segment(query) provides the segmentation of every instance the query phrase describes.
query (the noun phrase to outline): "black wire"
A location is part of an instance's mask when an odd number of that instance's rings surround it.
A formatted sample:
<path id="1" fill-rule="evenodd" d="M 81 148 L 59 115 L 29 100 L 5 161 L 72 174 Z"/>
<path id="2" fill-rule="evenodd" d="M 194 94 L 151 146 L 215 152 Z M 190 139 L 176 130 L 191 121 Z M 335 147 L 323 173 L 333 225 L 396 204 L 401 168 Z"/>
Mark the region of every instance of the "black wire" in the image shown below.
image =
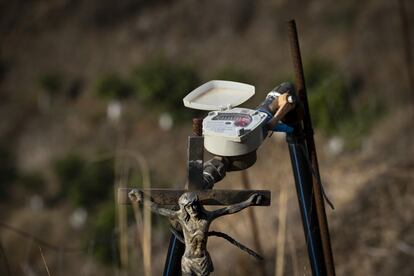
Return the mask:
<path id="1" fill-rule="evenodd" d="M 314 167 L 313 167 L 308 155 L 302 144 L 299 144 L 300 148 L 302 151 L 304 155 L 309 167 L 311 171 L 311 172 L 317 180 L 319 185 L 320 185 L 322 192 L 322 194 L 325 200 L 332 210 L 336 209 L 335 208 L 333 204 L 328 197 L 325 192 L 323 185 L 321 181 L 320 175 L 315 171 Z"/>
<path id="2" fill-rule="evenodd" d="M 207 232 L 208 236 L 215 236 L 220 237 L 225 239 L 229 242 L 243 251 L 244 251 L 250 255 L 261 261 L 263 260 L 263 257 L 259 254 L 247 247 L 228 235 L 224 233 L 216 231 L 209 231 L 211 232 Z M 185 244 L 184 238 L 182 234 L 172 227 L 170 227 L 170 231 L 174 234 L 179 241 Z"/>
<path id="3" fill-rule="evenodd" d="M 261 255 L 250 249 L 228 235 L 224 233 L 215 231 L 210 231 L 209 233 L 208 231 L 208 236 L 215 236 L 220 237 L 225 239 L 235 246 L 244 251 L 250 255 L 261 261 L 264 259 Z"/>

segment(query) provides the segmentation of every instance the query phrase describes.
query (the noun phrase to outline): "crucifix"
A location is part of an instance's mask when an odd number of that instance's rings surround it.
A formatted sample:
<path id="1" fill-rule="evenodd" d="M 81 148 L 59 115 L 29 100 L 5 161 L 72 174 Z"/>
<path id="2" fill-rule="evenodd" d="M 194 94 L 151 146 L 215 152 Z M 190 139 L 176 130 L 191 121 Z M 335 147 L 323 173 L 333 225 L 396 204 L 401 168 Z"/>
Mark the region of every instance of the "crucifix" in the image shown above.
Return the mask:
<path id="1" fill-rule="evenodd" d="M 260 255 L 224 233 L 209 230 L 211 222 L 219 217 L 236 213 L 250 206 L 270 206 L 270 191 L 262 190 L 212 190 L 214 183 L 220 181 L 224 175 L 229 163 L 218 158 L 212 159 L 203 166 L 203 138 L 199 136 L 190 136 L 188 142 L 188 176 L 187 189 L 176 190 L 170 189 L 154 189 L 146 190 L 123 188 L 118 189 L 118 203 L 123 204 L 148 202 L 151 210 L 155 213 L 169 218 L 172 225 L 171 229 L 175 238 L 185 245 L 184 252 L 181 257 L 181 273 L 185 276 L 198 275 L 208 276 L 214 269 L 210 256 L 207 250 L 207 241 L 209 236 L 217 236 L 225 239 L 242 250 L 259 260 L 263 259 Z M 204 209 L 205 205 L 220 205 L 225 207 L 211 211 Z M 165 275 L 174 275 L 171 268 L 166 267 Z M 178 206 L 178 208 L 169 208 L 165 206 Z"/>
<path id="2" fill-rule="evenodd" d="M 149 205 L 153 212 L 167 217 L 171 220 L 177 221 L 182 231 L 182 234 L 174 229 L 173 232 L 179 240 L 185 244 L 185 251 L 181 261 L 182 276 L 190 276 L 209 275 L 214 269 L 210 256 L 207 250 L 207 240 L 209 236 L 216 236 L 223 237 L 248 253 L 260 260 L 263 258 L 250 249 L 246 247 L 227 235 L 223 233 L 218 234 L 214 231 L 208 231 L 212 221 L 222 216 L 236 213 L 252 205 L 259 205 L 263 197 L 256 193 L 251 195 L 247 200 L 226 207 L 211 211 L 206 210 L 200 202 L 198 195 L 194 192 L 184 192 L 178 199 L 179 210 L 174 210 L 160 207 L 159 205 L 151 201 Z M 129 194 L 131 200 L 139 203 L 145 200 L 143 192 L 133 188 Z"/>

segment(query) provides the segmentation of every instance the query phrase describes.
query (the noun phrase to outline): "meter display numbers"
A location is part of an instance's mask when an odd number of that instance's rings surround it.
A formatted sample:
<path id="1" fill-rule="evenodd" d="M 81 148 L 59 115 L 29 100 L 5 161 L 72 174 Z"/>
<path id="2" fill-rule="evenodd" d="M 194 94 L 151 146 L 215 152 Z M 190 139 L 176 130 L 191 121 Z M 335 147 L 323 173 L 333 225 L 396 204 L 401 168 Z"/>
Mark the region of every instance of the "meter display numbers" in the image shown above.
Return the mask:
<path id="1" fill-rule="evenodd" d="M 212 118 L 212 120 L 221 121 L 229 121 L 234 122 L 234 125 L 238 127 L 245 127 L 249 125 L 252 121 L 252 117 L 251 116 L 247 114 L 235 113 L 219 113 L 218 115 Z"/>

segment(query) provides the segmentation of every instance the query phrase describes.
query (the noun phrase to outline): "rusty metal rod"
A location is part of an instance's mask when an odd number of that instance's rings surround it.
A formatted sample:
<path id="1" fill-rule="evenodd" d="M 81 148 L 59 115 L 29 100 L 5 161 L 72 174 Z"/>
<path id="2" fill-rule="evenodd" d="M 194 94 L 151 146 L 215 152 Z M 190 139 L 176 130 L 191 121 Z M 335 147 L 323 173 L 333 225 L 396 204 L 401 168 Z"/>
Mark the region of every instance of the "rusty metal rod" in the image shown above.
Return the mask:
<path id="1" fill-rule="evenodd" d="M 334 261 L 333 256 L 327 219 L 325 210 L 324 199 L 320 179 L 318 162 L 313 134 L 313 131 L 306 90 L 305 81 L 298 37 L 295 20 L 288 21 L 288 32 L 295 75 L 295 83 L 299 99 L 303 105 L 304 112 L 303 123 L 307 152 L 316 175 L 312 175 L 312 180 L 313 196 L 315 204 L 323 250 L 323 254 L 326 268 L 326 275 L 333 276 L 335 275 Z"/>
<path id="2" fill-rule="evenodd" d="M 202 136 L 202 125 L 203 119 L 201 118 L 193 118 L 192 121 L 192 128 L 193 136 Z"/>

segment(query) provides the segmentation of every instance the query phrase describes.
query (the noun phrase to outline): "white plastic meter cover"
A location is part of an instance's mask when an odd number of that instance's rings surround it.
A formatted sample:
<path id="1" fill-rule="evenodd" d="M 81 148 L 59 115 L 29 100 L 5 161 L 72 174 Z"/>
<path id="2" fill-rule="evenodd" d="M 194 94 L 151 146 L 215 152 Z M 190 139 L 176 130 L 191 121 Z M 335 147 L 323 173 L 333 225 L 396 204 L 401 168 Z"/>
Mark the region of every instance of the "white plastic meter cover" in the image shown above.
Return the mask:
<path id="1" fill-rule="evenodd" d="M 245 102 L 255 94 L 255 87 L 244 83 L 230 81 L 216 80 L 212 80 L 200 86 L 188 94 L 183 100 L 185 106 L 194 109 L 212 111 L 230 109 L 239 105 Z"/>

